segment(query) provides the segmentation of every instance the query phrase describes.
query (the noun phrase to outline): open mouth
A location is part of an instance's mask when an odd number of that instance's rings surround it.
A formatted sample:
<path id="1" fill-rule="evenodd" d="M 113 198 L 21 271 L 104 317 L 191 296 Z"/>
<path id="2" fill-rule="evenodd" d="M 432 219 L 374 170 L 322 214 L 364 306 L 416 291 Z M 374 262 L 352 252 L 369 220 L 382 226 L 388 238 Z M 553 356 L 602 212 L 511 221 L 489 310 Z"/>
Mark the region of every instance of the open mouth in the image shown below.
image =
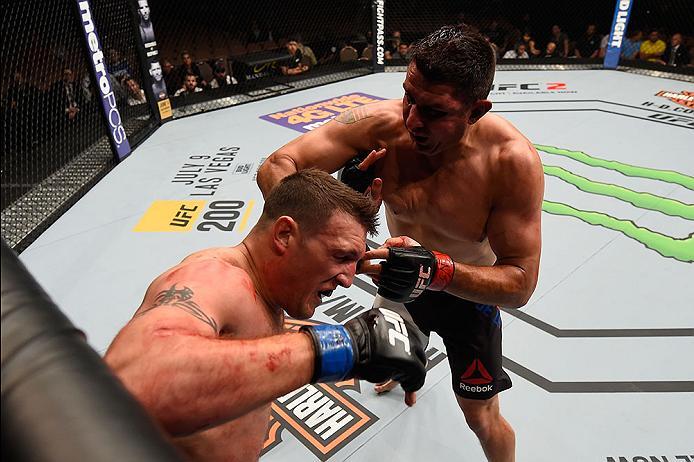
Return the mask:
<path id="1" fill-rule="evenodd" d="M 318 298 L 322 300 L 325 297 L 329 297 L 332 295 L 333 291 L 334 290 L 322 290 L 324 291 L 319 291 L 317 292 L 318 296 Z"/>
<path id="2" fill-rule="evenodd" d="M 427 143 L 428 137 L 419 135 L 415 135 L 410 132 L 410 136 L 413 140 L 416 143 L 422 145 Z"/>

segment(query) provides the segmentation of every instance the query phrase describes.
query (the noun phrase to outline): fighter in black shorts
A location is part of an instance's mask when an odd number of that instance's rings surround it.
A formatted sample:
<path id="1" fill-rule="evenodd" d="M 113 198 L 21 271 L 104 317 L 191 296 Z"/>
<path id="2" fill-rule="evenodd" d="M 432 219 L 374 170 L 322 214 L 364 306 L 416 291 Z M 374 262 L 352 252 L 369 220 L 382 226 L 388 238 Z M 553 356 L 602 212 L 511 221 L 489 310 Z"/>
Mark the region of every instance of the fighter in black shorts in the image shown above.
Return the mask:
<path id="1" fill-rule="evenodd" d="M 441 336 L 445 345 L 451 370 L 453 391 L 461 397 L 471 399 L 487 399 L 512 386 L 511 379 L 502 367 L 501 343 L 502 339 L 500 310 L 497 306 L 474 303 L 444 292 L 425 291 L 422 295 L 405 305 L 413 320 L 427 336 L 433 331 Z"/>
<path id="2" fill-rule="evenodd" d="M 379 279 L 379 291 L 385 298 L 400 299 L 408 303 L 421 296 L 414 311 L 426 312 L 421 322 L 437 321 L 432 327 L 442 333 L 450 350 L 456 393 L 456 401 L 490 461 L 514 461 L 515 441 L 514 431 L 501 414 L 498 392 L 510 384 L 500 371 L 500 336 L 495 323 L 497 309 L 476 308 L 475 304 L 519 308 L 527 303 L 537 284 L 541 244 L 541 213 L 544 179 L 540 158 L 530 141 L 503 117 L 489 112 L 493 105 L 488 96 L 494 80 L 495 56 L 487 40 L 473 28 L 457 25 L 445 26 L 412 45 L 401 99 L 372 103 L 341 112 L 336 118 L 277 149 L 259 169 L 257 181 L 264 194 L 268 194 L 281 178 L 298 170 L 315 167 L 334 173 L 346 165 L 345 171 L 369 174 L 365 181 L 344 181 L 357 189 L 368 188 L 374 202 L 385 205 L 385 217 L 391 237 L 384 248 L 367 252 L 366 259 L 387 259 L 382 274 L 379 265 L 365 263 L 363 270 Z M 445 292 L 459 299 L 444 295 L 440 305 L 428 292 Z M 350 160 L 360 152 L 370 153 L 353 164 Z M 422 247 L 409 247 L 406 237 L 416 240 Z M 399 258 L 401 266 L 392 264 Z M 468 315 L 475 319 L 468 324 Z"/>

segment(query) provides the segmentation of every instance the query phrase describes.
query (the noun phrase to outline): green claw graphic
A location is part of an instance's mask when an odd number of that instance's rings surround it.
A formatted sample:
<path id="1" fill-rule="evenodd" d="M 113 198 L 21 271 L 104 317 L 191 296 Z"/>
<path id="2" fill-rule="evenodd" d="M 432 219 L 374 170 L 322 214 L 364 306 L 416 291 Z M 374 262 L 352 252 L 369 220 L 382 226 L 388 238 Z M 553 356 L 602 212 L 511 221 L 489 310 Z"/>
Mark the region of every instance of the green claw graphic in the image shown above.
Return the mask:
<path id="1" fill-rule="evenodd" d="M 694 232 L 685 238 L 674 238 L 638 225 L 630 220 L 619 219 L 598 211 L 579 210 L 567 204 L 544 200 L 542 210 L 550 214 L 573 217 L 595 226 L 601 226 L 621 233 L 665 257 L 688 263 L 694 262 Z M 634 191 L 618 185 L 597 182 L 573 173 L 561 167 L 543 165 L 545 174 L 562 180 L 587 193 L 611 197 L 631 204 L 639 208 L 655 211 L 668 215 L 694 221 L 694 205 L 648 193 Z M 694 178 L 674 171 L 652 169 L 596 158 L 580 151 L 572 151 L 544 145 L 535 145 L 537 150 L 550 154 L 564 156 L 590 166 L 609 169 L 628 176 L 656 180 L 680 185 L 694 192 Z"/>
<path id="2" fill-rule="evenodd" d="M 549 146 L 535 144 L 536 149 L 548 153 L 567 157 L 587 165 L 616 171 L 626 176 L 657 180 L 680 185 L 690 190 L 694 191 L 694 178 L 675 171 L 667 170 L 660 170 L 636 166 L 615 161 L 606 160 L 593 157 L 581 151 L 572 151 Z"/>

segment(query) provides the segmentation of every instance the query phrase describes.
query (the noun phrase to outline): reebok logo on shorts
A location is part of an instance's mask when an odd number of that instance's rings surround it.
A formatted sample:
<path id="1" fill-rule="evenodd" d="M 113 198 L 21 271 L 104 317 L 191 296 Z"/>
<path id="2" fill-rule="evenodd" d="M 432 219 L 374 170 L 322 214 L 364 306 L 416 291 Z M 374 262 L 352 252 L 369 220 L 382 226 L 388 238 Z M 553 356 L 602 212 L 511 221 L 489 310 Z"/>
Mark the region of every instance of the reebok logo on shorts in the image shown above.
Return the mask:
<path id="1" fill-rule="evenodd" d="M 493 391 L 493 379 L 483 364 L 479 359 L 474 359 L 472 363 L 468 367 L 461 376 L 460 389 L 465 391 L 479 393 Z"/>

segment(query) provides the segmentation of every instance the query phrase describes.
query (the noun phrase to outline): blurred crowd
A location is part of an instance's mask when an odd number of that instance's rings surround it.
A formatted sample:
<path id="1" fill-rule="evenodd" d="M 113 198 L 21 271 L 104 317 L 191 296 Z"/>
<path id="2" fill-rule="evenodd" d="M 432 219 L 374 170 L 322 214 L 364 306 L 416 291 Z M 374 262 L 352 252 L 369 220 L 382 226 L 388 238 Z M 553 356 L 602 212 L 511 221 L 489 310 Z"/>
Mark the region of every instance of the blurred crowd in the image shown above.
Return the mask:
<path id="1" fill-rule="evenodd" d="M 201 34 L 197 34 L 191 50 L 183 40 L 176 40 L 164 34 L 158 40 L 161 72 L 170 98 L 234 86 L 250 78 L 245 74 L 243 62 L 252 62 L 254 56 L 270 57 L 270 74 L 292 76 L 304 74 L 328 65 L 373 60 L 372 34 L 370 30 L 337 39 L 314 39 L 308 44 L 303 42 L 301 33 L 275 39 L 273 32 L 254 19 L 245 33 L 232 37 L 216 37 L 208 42 L 210 46 L 201 46 L 205 41 Z M 39 139 L 45 133 L 80 125 L 86 120 L 93 120 L 98 109 L 98 97 L 83 62 L 80 66 L 63 65 L 59 78 L 51 82 L 28 79 L 19 71 L 13 72 L 10 83 L 2 85 L 5 122 L 29 128 L 34 138 Z M 499 59 L 539 60 L 568 59 L 599 59 L 605 56 L 608 34 L 589 22 L 580 36 L 571 37 L 558 24 L 538 34 L 526 25 L 515 25 L 503 19 L 487 19 L 479 22 L 459 16 L 458 21 L 464 21 L 478 29 L 489 41 Z M 666 34 L 658 29 L 629 31 L 622 42 L 621 57 L 625 60 L 648 62 L 670 67 L 691 67 L 694 48 L 694 38 L 676 31 Z M 143 105 L 141 112 L 146 112 L 147 100 L 135 55 L 126 56 L 115 47 L 105 50 L 111 88 L 120 107 L 135 107 Z M 404 64 L 408 61 L 410 45 L 420 37 L 405 35 L 398 29 L 387 32 L 384 60 L 393 64 Z M 36 107 L 44 109 L 36 115 Z"/>

